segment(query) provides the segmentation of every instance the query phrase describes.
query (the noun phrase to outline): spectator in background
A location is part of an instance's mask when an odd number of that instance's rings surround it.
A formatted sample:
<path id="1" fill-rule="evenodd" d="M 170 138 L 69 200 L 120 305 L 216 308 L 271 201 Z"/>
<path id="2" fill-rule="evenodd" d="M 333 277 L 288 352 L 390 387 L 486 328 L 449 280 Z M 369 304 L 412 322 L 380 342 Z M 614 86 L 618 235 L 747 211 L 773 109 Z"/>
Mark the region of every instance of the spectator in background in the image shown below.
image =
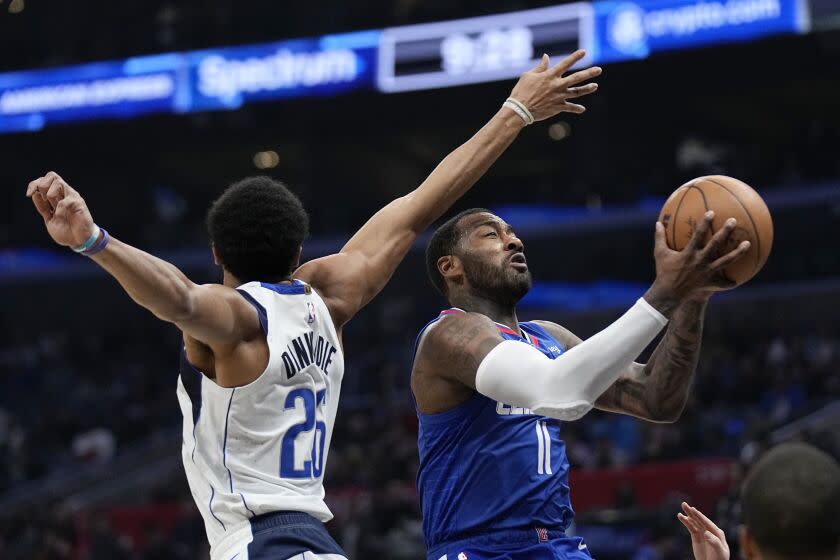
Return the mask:
<path id="1" fill-rule="evenodd" d="M 121 541 L 108 520 L 104 515 L 99 515 L 94 519 L 92 527 L 90 547 L 85 560 L 112 560 L 118 558 L 126 558 L 130 557 L 131 552 L 126 543 Z"/>
<path id="2" fill-rule="evenodd" d="M 145 530 L 146 544 L 142 554 L 139 556 L 139 560 L 184 560 L 188 557 L 186 552 L 161 531 L 160 527 L 154 524 L 150 524 Z"/>
<path id="3" fill-rule="evenodd" d="M 749 560 L 840 560 L 840 464 L 825 453 L 810 445 L 796 443 L 778 446 L 764 455 L 752 469 L 743 486 L 741 498 L 744 524 L 738 532 L 742 558 Z M 728 560 L 730 556 L 729 548 L 723 531 L 697 509 L 682 503 L 683 512 L 677 516 L 689 531 L 696 560 Z"/>

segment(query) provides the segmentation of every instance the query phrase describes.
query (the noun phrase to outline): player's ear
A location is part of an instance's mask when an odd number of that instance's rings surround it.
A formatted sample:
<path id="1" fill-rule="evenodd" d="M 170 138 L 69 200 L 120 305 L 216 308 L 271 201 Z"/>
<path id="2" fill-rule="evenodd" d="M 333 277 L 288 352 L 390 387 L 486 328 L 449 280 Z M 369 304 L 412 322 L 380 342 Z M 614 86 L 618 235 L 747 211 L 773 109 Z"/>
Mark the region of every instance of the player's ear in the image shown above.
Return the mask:
<path id="1" fill-rule="evenodd" d="M 738 536 L 741 560 L 761 560 L 761 556 L 755 542 L 744 525 L 740 525 L 738 529 Z"/>
<path id="2" fill-rule="evenodd" d="M 439 258 L 437 262 L 437 266 L 440 273 L 444 279 L 453 279 L 461 275 L 463 270 L 462 264 L 459 258 L 454 255 L 447 255 Z"/>
<path id="3" fill-rule="evenodd" d="M 216 266 L 221 266 L 221 263 L 219 258 L 214 244 L 211 244 L 211 250 L 213 258 L 214 264 L 218 265 Z"/>

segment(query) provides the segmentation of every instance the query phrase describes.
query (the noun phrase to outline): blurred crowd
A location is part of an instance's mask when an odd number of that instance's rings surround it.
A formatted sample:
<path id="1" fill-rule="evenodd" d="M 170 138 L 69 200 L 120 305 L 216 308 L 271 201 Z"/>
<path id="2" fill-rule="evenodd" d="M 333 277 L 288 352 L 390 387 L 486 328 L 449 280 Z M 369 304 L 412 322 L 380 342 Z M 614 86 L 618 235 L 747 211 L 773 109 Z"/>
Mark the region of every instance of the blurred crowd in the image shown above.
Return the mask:
<path id="1" fill-rule="evenodd" d="M 107 465 L 124 451 L 181 423 L 174 392 L 178 343 L 177 331 L 165 326 L 155 329 L 126 326 L 103 333 L 53 332 L 47 329 L 32 341 L 10 339 L 0 350 L 0 495 L 26 483 L 68 473 L 90 464 Z M 745 467 L 769 444 L 769 432 L 840 398 L 840 337 L 834 328 L 815 325 L 813 331 L 784 336 L 755 336 L 748 332 L 707 334 L 693 392 L 683 417 L 676 424 L 653 424 L 618 415 L 595 412 L 578 422 L 564 424 L 563 431 L 572 468 L 585 471 L 691 458 L 730 457 Z M 412 338 L 426 320 L 412 306 L 388 300 L 346 333 L 349 352 L 345 385 L 326 474 L 327 498 L 336 516 L 329 529 L 355 558 L 420 558 L 423 552 L 419 512 L 414 484 L 417 467 L 416 422 L 408 390 Z M 158 484 L 152 494 L 125 497 L 126 502 L 178 504 L 177 522 L 165 531 L 151 524 L 141 540 L 118 534 L 105 510 L 70 513 L 62 504 L 44 505 L 0 523 L 0 556 L 8 560 L 133 558 L 147 560 L 162 558 L 191 560 L 206 555 L 202 525 L 180 474 Z M 685 551 L 679 527 L 646 534 L 648 545 L 639 549 L 637 559 L 666 560 L 671 549 Z M 736 485 L 714 513 L 729 530 L 737 523 Z M 614 508 L 637 509 L 632 496 L 617 494 Z M 815 442 L 835 453 L 831 440 Z"/>

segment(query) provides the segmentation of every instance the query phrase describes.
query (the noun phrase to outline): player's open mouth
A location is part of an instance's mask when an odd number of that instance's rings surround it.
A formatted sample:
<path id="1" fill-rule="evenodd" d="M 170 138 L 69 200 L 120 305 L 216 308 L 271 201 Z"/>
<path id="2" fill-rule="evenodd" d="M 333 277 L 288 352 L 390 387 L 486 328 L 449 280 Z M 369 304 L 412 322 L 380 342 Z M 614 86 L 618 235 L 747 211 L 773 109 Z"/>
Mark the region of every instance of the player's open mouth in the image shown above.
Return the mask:
<path id="1" fill-rule="evenodd" d="M 528 268 L 525 257 L 523 253 L 516 253 L 511 257 L 510 261 L 510 265 L 518 270 L 523 271 L 527 271 Z"/>

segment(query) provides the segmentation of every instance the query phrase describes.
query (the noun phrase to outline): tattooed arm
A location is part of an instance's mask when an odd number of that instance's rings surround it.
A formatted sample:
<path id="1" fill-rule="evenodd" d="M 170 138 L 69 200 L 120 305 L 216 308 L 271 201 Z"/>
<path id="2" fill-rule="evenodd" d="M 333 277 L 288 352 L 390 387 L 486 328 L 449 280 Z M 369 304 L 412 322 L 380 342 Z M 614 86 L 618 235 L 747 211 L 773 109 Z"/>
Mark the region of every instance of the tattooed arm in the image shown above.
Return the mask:
<path id="1" fill-rule="evenodd" d="M 674 422 L 679 418 L 686 404 L 699 357 L 707 298 L 699 298 L 683 302 L 674 313 L 664 336 L 646 364 L 634 364 L 632 369 L 601 396 L 596 404 L 599 409 L 630 414 L 644 419 L 661 422 Z"/>
<path id="2" fill-rule="evenodd" d="M 623 374 L 629 364 L 655 339 L 667 322 L 664 316 L 643 299 L 639 300 L 619 318 L 597 334 L 555 359 L 550 358 L 532 345 L 513 340 L 504 341 L 493 323 L 485 316 L 474 313 L 461 313 L 443 318 L 430 328 L 420 342 L 411 380 L 415 395 L 433 393 L 435 388 L 419 390 L 418 383 L 424 378 L 428 384 L 458 389 L 462 400 L 473 390 L 496 401 L 532 410 L 534 413 L 562 420 L 576 420 L 593 408 L 597 399 Z M 416 402 L 420 411 L 427 412 L 423 398 Z"/>
<path id="3" fill-rule="evenodd" d="M 495 324 L 488 317 L 475 313 L 456 313 L 443 318 L 425 332 L 419 342 L 411 376 L 411 386 L 418 411 L 427 414 L 436 414 L 452 409 L 474 395 L 477 369 L 489 352 L 504 340 Z"/>
<path id="4" fill-rule="evenodd" d="M 705 311 L 708 298 L 700 297 L 682 302 L 674 312 L 663 338 L 646 364 L 633 363 L 626 373 L 596 400 L 596 409 L 627 414 L 655 422 L 674 422 L 679 418 L 685 406 L 699 357 Z M 581 339 L 566 329 L 553 323 L 537 321 L 569 349 L 580 343 Z"/>

